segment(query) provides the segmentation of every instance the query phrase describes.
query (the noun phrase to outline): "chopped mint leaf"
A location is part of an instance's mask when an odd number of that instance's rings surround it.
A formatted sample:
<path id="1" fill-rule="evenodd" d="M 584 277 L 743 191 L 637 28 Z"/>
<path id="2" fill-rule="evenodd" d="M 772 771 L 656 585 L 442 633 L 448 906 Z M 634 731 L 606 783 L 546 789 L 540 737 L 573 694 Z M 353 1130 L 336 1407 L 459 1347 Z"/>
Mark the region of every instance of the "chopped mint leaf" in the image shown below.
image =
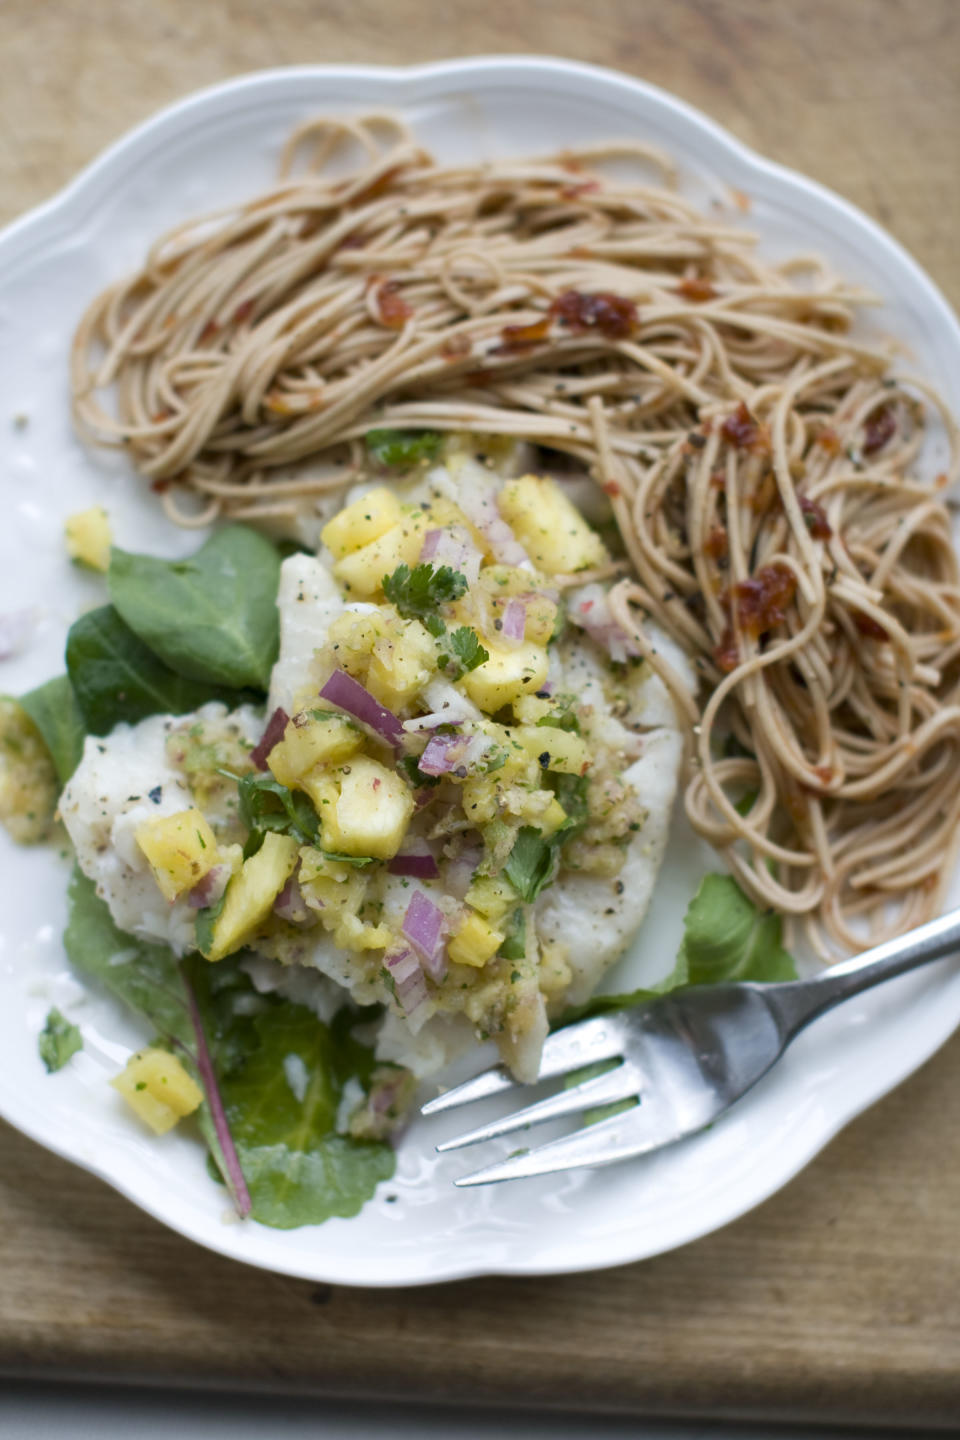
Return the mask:
<path id="1" fill-rule="evenodd" d="M 82 1049 L 83 1043 L 79 1028 L 67 1020 L 55 1006 L 48 1013 L 44 1027 L 38 1037 L 38 1051 L 48 1073 L 52 1073 L 62 1068 L 76 1052 Z"/>
<path id="2" fill-rule="evenodd" d="M 426 561 L 412 568 L 402 562 L 391 575 L 383 577 L 382 586 L 386 597 L 396 608 L 403 617 L 419 619 L 436 639 L 445 635 L 445 625 L 437 612 L 441 606 L 458 600 L 467 589 L 467 580 L 463 574 L 446 565 L 436 568 Z"/>
<path id="3" fill-rule="evenodd" d="M 427 430 L 404 430 L 383 428 L 367 431 L 365 441 L 368 452 L 378 463 L 389 468 L 408 469 L 423 460 L 433 460 L 439 453 L 444 440 L 441 434 Z"/>

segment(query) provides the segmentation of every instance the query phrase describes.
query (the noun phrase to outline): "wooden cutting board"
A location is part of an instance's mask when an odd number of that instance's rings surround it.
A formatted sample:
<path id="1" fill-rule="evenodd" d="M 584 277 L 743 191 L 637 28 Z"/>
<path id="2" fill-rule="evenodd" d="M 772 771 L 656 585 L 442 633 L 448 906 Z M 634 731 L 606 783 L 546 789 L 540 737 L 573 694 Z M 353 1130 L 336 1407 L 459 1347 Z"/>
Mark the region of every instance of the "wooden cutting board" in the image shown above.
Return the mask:
<path id="1" fill-rule="evenodd" d="M 485 1280 L 400 1292 L 362 1292 L 266 1275 L 206 1253 L 168 1232 L 97 1182 L 0 1125 L 0 1373 L 286 1388 L 327 1393 L 650 1413 L 960 1426 L 960 1043 L 955 1041 L 904 1086 L 852 1126 L 786 1190 L 726 1230 L 671 1255 L 605 1273 L 543 1280 Z M 471 7 L 419 0 L 205 0 L 102 0 L 93 8 L 68 0 L 5 0 L 0 58 L 0 221 L 50 195 L 104 145 L 159 106 L 199 86 L 257 67 L 307 61 L 406 62 L 488 52 L 552 52 L 623 68 L 693 101 L 760 150 L 833 186 L 880 219 L 914 252 L 956 304 L 960 295 L 960 4 L 950 0 L 529 0 L 489 0 Z"/>

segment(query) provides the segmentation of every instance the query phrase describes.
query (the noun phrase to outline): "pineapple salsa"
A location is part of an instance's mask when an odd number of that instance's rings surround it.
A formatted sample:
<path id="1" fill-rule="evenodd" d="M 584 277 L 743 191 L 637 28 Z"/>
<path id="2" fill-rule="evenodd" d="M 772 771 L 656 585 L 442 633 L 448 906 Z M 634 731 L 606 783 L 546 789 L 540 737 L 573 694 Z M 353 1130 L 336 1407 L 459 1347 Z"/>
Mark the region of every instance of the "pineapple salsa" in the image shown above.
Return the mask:
<path id="1" fill-rule="evenodd" d="M 121 927 L 219 962 L 241 950 L 252 955 L 260 983 L 283 988 L 292 975 L 332 981 L 360 1005 L 385 1006 L 376 1053 L 423 1075 L 476 1040 L 491 1038 L 518 1077 L 534 1078 L 551 1018 L 586 998 L 642 920 L 662 852 L 682 749 L 664 687 L 624 646 L 615 662 L 604 639 L 605 586 L 570 584 L 578 572 L 610 567 L 606 546 L 556 480 L 535 474 L 506 479 L 461 451 L 404 485 L 367 487 L 324 525 L 319 554 L 299 552 L 284 560 L 279 580 L 280 650 L 270 681 L 266 729 L 255 711 L 213 704 L 179 717 L 155 716 L 88 746 L 60 806 L 81 863 Z"/>
<path id="2" fill-rule="evenodd" d="M 0 816 L 20 840 L 36 841 L 61 819 L 77 856 L 65 946 L 75 967 L 90 974 L 150 1022 L 154 1042 L 134 1055 L 114 1086 L 157 1134 L 194 1113 L 239 1213 L 284 1226 L 354 1213 L 393 1166 L 387 1138 L 409 1109 L 417 1078 L 436 1072 L 471 1045 L 490 1040 L 519 1079 L 535 1079 L 549 1024 L 586 1000 L 642 923 L 662 857 L 684 748 L 671 698 L 612 617 L 606 596 L 618 568 L 604 538 L 604 515 L 574 503 L 575 483 L 528 471 L 522 448 L 500 443 L 478 458 L 471 436 L 419 445 L 403 434 L 378 451 L 373 434 L 367 443 L 380 471 L 325 517 L 313 545 L 282 558 L 267 538 L 242 526 L 220 528 L 188 562 L 163 561 L 115 548 L 102 512 L 73 518 L 70 554 L 105 571 L 110 603 L 79 618 L 68 634 L 65 675 L 6 705 L 0 717 Z M 82 1042 L 78 1029 L 53 1011 L 40 1048 L 50 1069 L 66 1063 Z M 676 671 L 689 676 L 687 659 L 661 634 L 655 643 Z"/>

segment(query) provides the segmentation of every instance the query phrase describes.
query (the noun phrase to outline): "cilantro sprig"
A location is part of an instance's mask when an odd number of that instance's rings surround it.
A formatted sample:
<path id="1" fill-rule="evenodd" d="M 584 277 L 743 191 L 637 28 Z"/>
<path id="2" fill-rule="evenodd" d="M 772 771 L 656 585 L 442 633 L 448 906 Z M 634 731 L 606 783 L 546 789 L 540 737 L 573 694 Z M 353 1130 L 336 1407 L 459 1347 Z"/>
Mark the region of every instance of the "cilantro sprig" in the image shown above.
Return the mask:
<path id="1" fill-rule="evenodd" d="M 521 826 L 504 868 L 504 872 L 525 903 L 533 903 L 541 891 L 556 877 L 561 848 L 584 828 L 587 817 L 587 778 L 557 773 L 552 778 L 556 796 L 566 814 L 566 821 L 547 838 L 536 826 Z"/>
<path id="2" fill-rule="evenodd" d="M 401 563 L 392 574 L 383 577 L 382 586 L 386 597 L 404 618 L 420 620 L 432 635 L 439 639 L 447 632 L 444 622 L 437 612 L 442 605 L 452 603 L 461 598 L 467 588 L 467 579 L 463 574 L 446 565 L 437 568 L 428 562 L 421 562 L 412 569 L 405 563 Z"/>

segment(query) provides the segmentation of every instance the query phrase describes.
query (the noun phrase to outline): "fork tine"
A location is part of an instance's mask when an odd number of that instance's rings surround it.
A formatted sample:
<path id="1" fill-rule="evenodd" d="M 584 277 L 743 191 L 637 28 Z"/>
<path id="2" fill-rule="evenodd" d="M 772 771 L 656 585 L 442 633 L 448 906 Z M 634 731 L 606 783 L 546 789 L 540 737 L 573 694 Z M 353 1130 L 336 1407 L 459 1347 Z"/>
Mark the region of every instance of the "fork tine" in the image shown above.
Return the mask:
<path id="1" fill-rule="evenodd" d="M 626 1029 L 620 1015 L 596 1016 L 550 1034 L 544 1043 L 538 1080 L 554 1078 L 582 1066 L 620 1056 Z M 503 1067 L 498 1066 L 481 1073 L 428 1102 L 420 1110 L 423 1115 L 428 1116 L 519 1087 L 519 1082 L 515 1081 Z"/>
<path id="2" fill-rule="evenodd" d="M 568 1169 L 603 1166 L 656 1149 L 680 1138 L 687 1133 L 687 1129 L 674 1127 L 659 1134 L 650 1133 L 649 1107 L 642 1103 L 627 1111 L 531 1150 L 510 1157 L 455 1180 L 454 1184 L 461 1188 L 537 1176 Z"/>
<path id="3" fill-rule="evenodd" d="M 437 1152 L 443 1153 L 504 1135 L 525 1127 L 539 1124 L 577 1112 L 582 1112 L 596 1106 L 616 1102 L 639 1094 L 641 1083 L 640 1072 L 627 1061 L 612 1070 L 476 1129 L 436 1145 Z"/>

